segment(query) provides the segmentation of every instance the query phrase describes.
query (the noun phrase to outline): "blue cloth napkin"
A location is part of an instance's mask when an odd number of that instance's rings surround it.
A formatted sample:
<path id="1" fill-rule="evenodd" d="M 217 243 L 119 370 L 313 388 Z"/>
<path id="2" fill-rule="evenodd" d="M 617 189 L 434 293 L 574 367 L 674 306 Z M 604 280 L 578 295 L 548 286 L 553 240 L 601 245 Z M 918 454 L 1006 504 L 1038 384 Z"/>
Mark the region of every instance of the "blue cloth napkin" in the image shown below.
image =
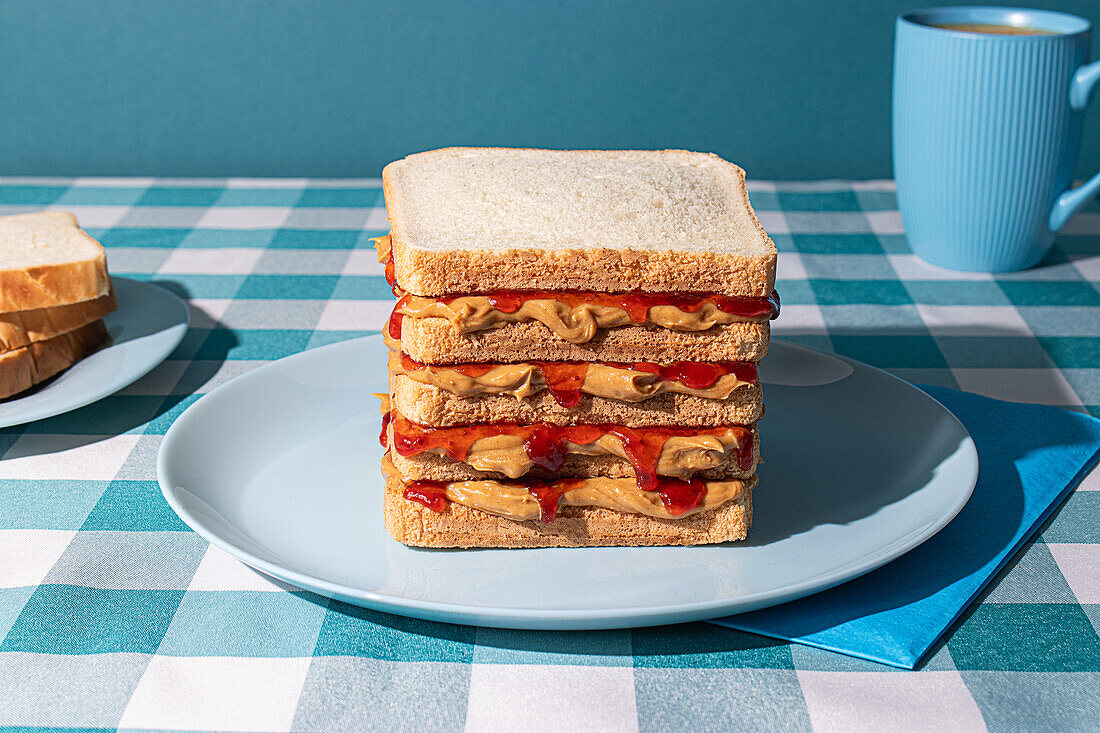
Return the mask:
<path id="1" fill-rule="evenodd" d="M 955 519 L 931 539 L 895 561 L 871 573 L 827 591 L 783 605 L 711 621 L 717 624 L 912 670 L 983 589 L 1045 521 L 1100 459 L 1100 419 L 1052 407 L 1005 402 L 941 387 L 920 386 L 962 421 L 975 441 L 979 460 L 979 476 L 971 499 Z"/>

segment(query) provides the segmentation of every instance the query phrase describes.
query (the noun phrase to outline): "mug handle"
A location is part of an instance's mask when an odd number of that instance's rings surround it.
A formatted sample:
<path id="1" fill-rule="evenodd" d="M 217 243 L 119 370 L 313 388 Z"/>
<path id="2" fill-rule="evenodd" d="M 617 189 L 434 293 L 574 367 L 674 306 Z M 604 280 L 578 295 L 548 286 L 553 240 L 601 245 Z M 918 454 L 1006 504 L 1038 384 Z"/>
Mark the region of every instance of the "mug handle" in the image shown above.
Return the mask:
<path id="1" fill-rule="evenodd" d="M 1057 198 L 1049 218 L 1049 227 L 1052 232 L 1058 232 L 1100 192 L 1100 173 L 1098 173 L 1078 188 L 1065 191 Z M 1089 103 L 1091 94 L 1100 79 L 1100 60 L 1080 67 L 1075 73 L 1071 83 L 1069 99 L 1072 109 L 1076 111 L 1083 110 Z"/>

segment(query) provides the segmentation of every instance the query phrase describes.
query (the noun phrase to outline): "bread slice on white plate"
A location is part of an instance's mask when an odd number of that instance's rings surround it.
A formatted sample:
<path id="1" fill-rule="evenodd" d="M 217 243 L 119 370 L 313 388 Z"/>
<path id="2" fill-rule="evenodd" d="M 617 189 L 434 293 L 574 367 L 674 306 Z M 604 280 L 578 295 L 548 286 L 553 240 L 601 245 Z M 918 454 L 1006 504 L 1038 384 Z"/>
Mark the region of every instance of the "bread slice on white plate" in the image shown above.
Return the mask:
<path id="1" fill-rule="evenodd" d="M 22 348 L 0 353 L 0 400 L 22 392 L 65 370 L 103 345 L 109 336 L 102 321 L 98 320 L 79 328 L 56 336 L 50 339 L 33 343 Z"/>
<path id="2" fill-rule="evenodd" d="M 78 226 L 76 217 L 68 212 L 44 211 L 32 213 L 0 217 L 0 312 L 21 311 L 67 305 L 106 296 L 110 289 L 104 247 Z"/>
<path id="3" fill-rule="evenodd" d="M 397 282 L 408 292 L 424 296 L 504 290 L 587 290 L 599 292 L 713 292 L 742 297 L 767 297 L 774 287 L 776 249 L 750 206 L 743 169 L 712 154 L 683 151 L 574 151 L 490 148 L 449 148 L 411 155 L 386 166 L 382 175 Z"/>
<path id="4" fill-rule="evenodd" d="M 103 297 L 68 305 L 22 311 L 0 312 L 0 353 L 24 347 L 30 344 L 50 339 L 60 334 L 68 332 L 102 318 L 117 309 L 116 295 L 113 290 Z"/>

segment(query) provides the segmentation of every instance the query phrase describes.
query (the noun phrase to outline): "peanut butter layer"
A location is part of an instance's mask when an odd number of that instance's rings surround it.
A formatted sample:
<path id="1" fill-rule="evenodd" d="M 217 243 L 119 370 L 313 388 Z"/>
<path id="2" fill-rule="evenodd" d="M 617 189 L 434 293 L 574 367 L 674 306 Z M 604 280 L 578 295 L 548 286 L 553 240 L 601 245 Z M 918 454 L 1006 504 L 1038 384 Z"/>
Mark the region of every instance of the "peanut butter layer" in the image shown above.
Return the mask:
<path id="1" fill-rule="evenodd" d="M 442 366 L 423 365 L 423 368 L 406 369 L 398 352 L 390 351 L 388 366 L 391 373 L 403 375 L 417 382 L 438 387 L 452 394 L 465 397 L 475 395 L 507 395 L 521 400 L 548 388 L 542 371 L 537 365 L 526 363 L 496 365 L 486 373 L 473 376 Z M 641 402 L 666 393 L 676 393 L 711 399 L 725 400 L 736 390 L 752 386 L 752 382 L 742 380 L 734 374 L 721 375 L 711 386 L 704 388 L 691 388 L 677 380 L 662 379 L 661 375 L 594 362 L 588 365 L 580 389 L 583 393 L 610 399 L 634 403 Z"/>
<path id="2" fill-rule="evenodd" d="M 541 422 L 559 425 L 594 424 L 614 424 L 628 427 L 647 426 L 667 426 L 700 427 L 751 424 L 763 417 L 762 389 L 758 384 L 736 389 L 725 401 L 675 393 L 666 393 L 635 403 L 582 394 L 576 405 L 568 407 L 562 405 L 547 391 L 540 391 L 521 400 L 509 395 L 484 394 L 471 396 L 457 396 L 434 385 L 415 381 L 404 375 L 390 374 L 390 388 L 395 408 L 411 420 L 422 425 L 448 426 L 498 422 L 527 423 Z"/>
<path id="3" fill-rule="evenodd" d="M 386 529 L 395 540 L 407 545 L 421 547 L 486 547 L 509 548 L 548 547 L 689 545 L 700 545 L 745 540 L 752 518 L 751 491 L 745 490 L 740 497 L 715 509 L 673 519 L 660 519 L 638 514 L 628 514 L 598 507 L 562 507 L 553 523 L 545 524 L 537 520 L 515 521 L 451 502 L 444 512 L 436 512 L 418 503 L 404 498 L 402 485 L 395 479 L 387 484 L 383 499 L 383 513 Z"/>
<path id="4" fill-rule="evenodd" d="M 426 481 L 511 480 L 502 473 L 478 470 L 466 463 L 452 461 L 450 458 L 430 453 L 404 457 L 395 453 L 391 458 L 402 474 L 412 479 Z M 524 480 L 547 480 L 602 477 L 613 478 L 635 478 L 632 464 L 612 455 L 594 456 L 570 454 L 556 471 L 550 472 L 536 467 L 523 476 Z M 716 468 L 699 471 L 692 475 L 692 480 L 725 480 L 735 478 L 744 479 L 755 474 L 755 467 L 747 471 L 742 471 L 735 461 L 731 460 Z"/>
<path id="5" fill-rule="evenodd" d="M 446 318 L 458 334 L 466 334 L 496 328 L 510 323 L 540 322 L 560 337 L 574 344 L 590 342 L 598 330 L 626 326 L 651 326 L 678 331 L 705 331 L 717 325 L 736 323 L 757 323 L 767 321 L 767 317 L 748 318 L 728 313 L 711 303 L 705 303 L 694 312 L 685 311 L 671 305 L 655 305 L 649 308 L 644 323 L 636 323 L 625 308 L 605 305 L 585 304 L 572 306 L 555 299 L 527 299 L 513 313 L 496 310 L 486 296 L 468 295 L 444 301 L 416 296 L 404 297 L 395 310 L 406 318 Z"/>
<path id="6" fill-rule="evenodd" d="M 559 506 L 599 507 L 630 514 L 639 514 L 660 519 L 679 519 L 701 512 L 713 510 L 726 503 L 737 499 L 755 486 L 757 479 L 753 477 L 746 480 L 709 481 L 705 483 L 706 493 L 696 508 L 675 516 L 666 509 L 658 492 L 639 489 L 634 479 L 619 479 L 596 477 L 580 481 L 578 487 L 562 493 L 559 500 Z M 464 506 L 516 521 L 532 520 L 540 518 L 540 504 L 526 488 L 495 481 L 460 481 L 446 483 L 441 486 L 448 500 Z M 383 471 L 388 481 L 405 482 L 388 458 L 383 458 Z"/>
<path id="7" fill-rule="evenodd" d="M 392 250 L 392 243 L 391 236 L 389 234 L 370 239 L 374 244 L 375 251 L 378 262 L 385 264 L 391 260 Z"/>
<path id="8" fill-rule="evenodd" d="M 391 425 L 388 440 L 392 460 L 406 478 L 413 480 L 448 481 L 486 479 L 514 479 L 526 476 L 541 478 L 592 477 L 633 478 L 635 473 L 621 440 L 613 435 L 605 434 L 593 443 L 582 444 L 565 441 L 567 456 L 564 464 L 550 475 L 529 458 L 523 438 L 517 435 L 495 435 L 474 441 L 463 461 L 454 461 L 438 449 L 404 457 L 395 451 Z M 754 474 L 759 454 L 759 439 L 753 431 L 753 463 L 744 470 L 738 466 L 738 442 L 735 429 L 719 435 L 671 436 L 666 442 L 657 460 L 656 475 L 686 480 L 697 477 L 714 479 L 745 478 Z"/>

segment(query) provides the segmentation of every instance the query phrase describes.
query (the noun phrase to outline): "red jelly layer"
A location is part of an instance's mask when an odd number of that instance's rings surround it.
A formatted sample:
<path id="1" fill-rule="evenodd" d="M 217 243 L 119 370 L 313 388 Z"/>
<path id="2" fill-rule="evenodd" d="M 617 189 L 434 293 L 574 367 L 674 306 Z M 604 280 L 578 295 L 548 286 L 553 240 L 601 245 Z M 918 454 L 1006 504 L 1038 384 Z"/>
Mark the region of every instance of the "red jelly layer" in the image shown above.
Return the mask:
<path id="1" fill-rule="evenodd" d="M 773 319 L 778 316 L 779 307 L 778 296 L 773 292 L 768 298 L 747 298 L 733 297 L 712 293 L 649 293 L 639 292 L 617 293 L 600 293 L 588 291 L 556 291 L 532 290 L 528 291 L 499 291 L 482 294 L 496 310 L 506 313 L 514 313 L 528 300 L 555 300 L 568 306 L 595 305 L 621 308 L 626 311 L 634 322 L 640 324 L 646 321 L 649 309 L 654 306 L 667 305 L 689 313 L 696 312 L 709 302 L 728 314 L 749 318 L 768 316 Z M 450 302 L 462 296 L 456 295 L 439 298 L 444 302 Z"/>
<path id="2" fill-rule="evenodd" d="M 541 482 L 527 486 L 528 491 L 538 501 L 540 508 L 540 521 L 548 524 L 556 519 L 559 508 L 561 495 L 573 486 L 563 486 L 557 487 Z M 571 484 L 576 482 L 567 482 Z"/>
<path id="3" fill-rule="evenodd" d="M 542 374 L 548 389 L 556 401 L 561 405 L 568 408 L 577 405 L 580 399 L 582 386 L 587 373 L 588 365 L 584 363 L 568 362 L 551 362 L 542 361 L 534 363 Z"/>
<path id="4" fill-rule="evenodd" d="M 391 288 L 397 287 L 393 257 L 391 252 L 385 263 L 384 273 L 387 281 Z"/>
<path id="5" fill-rule="evenodd" d="M 754 364 L 741 362 L 702 362 L 678 361 L 665 365 L 660 365 L 651 362 L 627 363 L 609 363 L 610 366 L 657 374 L 665 381 L 678 381 L 692 389 L 706 389 L 711 387 L 723 376 L 733 374 L 739 381 L 755 384 L 758 380 L 757 368 Z"/>
<path id="6" fill-rule="evenodd" d="M 401 313 L 395 308 L 391 313 L 389 320 L 389 334 L 392 339 L 400 340 L 401 336 L 403 316 L 404 314 Z"/>
<path id="7" fill-rule="evenodd" d="M 384 449 L 388 446 L 388 428 L 392 419 L 393 411 L 391 410 L 384 413 L 382 417 L 381 433 L 379 437 L 380 443 Z"/>
<path id="8" fill-rule="evenodd" d="M 528 300 L 556 300 L 570 307 L 585 305 L 596 305 L 620 308 L 626 311 L 633 322 L 637 324 L 645 323 L 651 307 L 664 305 L 671 306 L 688 313 L 696 312 L 708 303 L 729 314 L 746 318 L 766 317 L 776 319 L 781 311 L 778 293 L 774 291 L 766 298 L 740 298 L 711 293 L 599 293 L 584 291 L 533 291 L 500 291 L 474 294 L 487 298 L 494 309 L 504 313 L 514 313 Z M 414 296 L 406 294 L 399 299 L 390 321 L 390 337 L 400 339 L 401 316 L 397 311 Z M 439 302 L 448 303 L 468 295 L 458 294 L 438 298 Z"/>
<path id="9" fill-rule="evenodd" d="M 406 485 L 403 493 L 404 499 L 415 501 L 436 512 L 441 512 L 446 508 L 449 502 L 443 488 L 444 484 L 438 482 L 416 481 Z"/>
<path id="10" fill-rule="evenodd" d="M 702 480 L 683 481 L 661 478 L 652 490 L 658 493 L 666 510 L 674 517 L 680 516 L 698 507 L 706 495 L 706 485 Z M 583 486 L 586 479 L 560 479 L 556 481 L 500 482 L 507 486 L 527 489 L 540 505 L 540 522 L 551 523 L 557 516 L 560 504 L 560 498 L 564 493 Z M 405 485 L 404 498 L 417 502 L 436 512 L 444 511 L 449 502 L 445 493 L 446 482 L 418 481 Z"/>
<path id="11" fill-rule="evenodd" d="M 447 365 L 439 365 L 437 368 L 457 371 L 467 376 L 474 377 L 478 377 L 482 376 L 498 366 L 500 364 L 492 363 L 468 363 L 470 364 Z M 403 369 L 408 372 L 417 371 L 428 368 L 428 365 L 421 363 L 402 353 L 401 360 Z"/>
<path id="12" fill-rule="evenodd" d="M 633 467 L 639 489 L 652 490 L 658 485 L 657 464 L 666 442 L 671 437 L 723 434 L 730 430 L 738 431 L 739 446 L 737 452 L 738 467 L 745 472 L 753 467 L 752 428 L 745 426 L 725 426 L 713 428 L 690 428 L 658 427 L 631 428 L 617 425 L 585 425 L 563 426 L 542 424 L 524 425 L 505 423 L 482 424 L 456 427 L 425 427 L 412 422 L 397 412 L 392 412 L 394 450 L 399 454 L 406 457 L 437 449 L 455 462 L 464 461 L 474 443 L 479 439 L 499 435 L 517 435 L 522 437 L 526 453 L 533 464 L 551 473 L 557 471 L 568 457 L 566 442 L 583 445 L 595 442 L 603 435 L 610 434 L 619 438 Z"/>
<path id="13" fill-rule="evenodd" d="M 627 363 L 607 362 L 597 362 L 611 367 L 657 375 L 667 381 L 678 381 L 692 389 L 706 389 L 711 387 L 723 376 L 732 374 L 741 381 L 755 384 L 758 380 L 756 365 L 740 362 L 717 362 L 713 363 L 678 361 L 665 365 L 648 362 Z M 582 387 L 588 370 L 593 362 L 550 362 L 538 360 L 527 362 L 540 370 L 549 390 L 559 404 L 565 407 L 574 407 L 579 401 Z M 456 371 L 469 377 L 478 378 L 500 365 L 490 363 L 447 365 L 440 368 Z M 402 354 L 402 366 L 407 371 L 417 371 L 429 367 Z"/>

